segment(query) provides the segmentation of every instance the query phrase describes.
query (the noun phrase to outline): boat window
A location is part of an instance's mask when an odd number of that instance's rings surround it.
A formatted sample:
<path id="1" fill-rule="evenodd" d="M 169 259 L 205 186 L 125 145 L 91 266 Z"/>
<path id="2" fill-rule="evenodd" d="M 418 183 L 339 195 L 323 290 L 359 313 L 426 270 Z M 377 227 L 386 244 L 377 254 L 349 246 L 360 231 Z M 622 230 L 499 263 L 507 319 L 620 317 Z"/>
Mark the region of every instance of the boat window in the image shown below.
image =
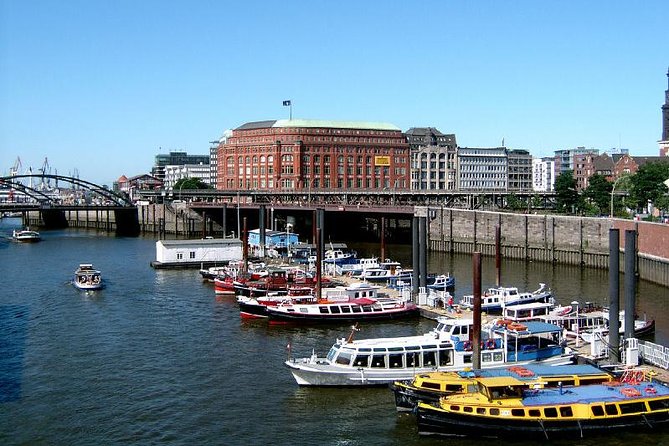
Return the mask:
<path id="1" fill-rule="evenodd" d="M 337 346 L 333 346 L 330 350 L 327 355 L 327 359 L 331 361 L 332 361 L 336 354 L 337 354 L 339 347 Z"/>
<path id="2" fill-rule="evenodd" d="M 463 356 L 463 363 L 470 364 L 472 363 L 472 355 L 470 354 L 468 354 Z"/>
<path id="3" fill-rule="evenodd" d="M 370 348 L 360 348 L 359 351 L 362 352 L 370 352 L 373 350 Z"/>
<path id="4" fill-rule="evenodd" d="M 363 312 L 372 312 L 372 307 L 369 305 L 364 305 L 362 306 Z"/>
<path id="5" fill-rule="evenodd" d="M 442 366 L 446 366 L 452 364 L 452 361 L 451 354 L 450 350 L 445 350 L 443 349 L 439 351 L 439 365 Z"/>
<path id="6" fill-rule="evenodd" d="M 351 307 L 353 313 L 360 313 L 362 310 L 363 309 L 359 306 L 356 305 Z"/>
<path id="7" fill-rule="evenodd" d="M 329 312 L 328 307 L 326 306 L 320 306 L 319 309 L 320 313 L 324 314 L 328 314 Z"/>
<path id="8" fill-rule="evenodd" d="M 373 355 L 372 360 L 372 367 L 377 368 L 385 368 L 385 355 Z"/>
<path id="9" fill-rule="evenodd" d="M 460 333 L 460 331 L 461 327 L 457 326 L 453 329 L 453 330 L 452 334 L 457 335 L 461 334 Z"/>
<path id="10" fill-rule="evenodd" d="M 330 312 L 333 314 L 338 314 L 342 311 L 341 310 L 339 306 L 331 306 L 330 308 Z"/>
<path id="11" fill-rule="evenodd" d="M 358 354 L 355 358 L 354 364 L 352 365 L 359 367 L 368 367 L 369 361 L 369 355 L 364 355 Z"/>
<path id="12" fill-rule="evenodd" d="M 651 410 L 655 411 L 656 410 L 668 409 L 669 407 L 669 399 L 663 399 L 659 400 L 654 400 L 648 401 L 648 404 Z"/>
<path id="13" fill-rule="evenodd" d="M 559 409 L 561 418 L 562 417 L 573 417 L 573 414 L 571 406 L 561 406 Z"/>
<path id="14" fill-rule="evenodd" d="M 450 408 L 450 410 L 454 411 L 458 411 L 460 410 L 460 406 L 456 405 L 451 405 Z"/>
<path id="15" fill-rule="evenodd" d="M 494 352 L 493 355 L 493 361 L 498 362 L 504 361 L 503 360 L 503 353 L 501 352 Z"/>
<path id="16" fill-rule="evenodd" d="M 512 409 L 511 414 L 515 417 L 523 417 L 525 416 L 525 412 L 524 409 Z"/>
<path id="17" fill-rule="evenodd" d="M 536 409 L 531 409 L 528 411 L 528 415 L 531 417 L 537 417 L 537 418 L 541 416 L 541 414 L 540 410 Z"/>
<path id="18" fill-rule="evenodd" d="M 557 410 L 556 408 L 552 407 L 548 407 L 544 409 L 544 414 L 546 418 L 557 418 L 558 415 Z"/>
<path id="19" fill-rule="evenodd" d="M 620 410 L 621 414 L 626 414 L 635 413 L 646 412 L 645 405 L 643 402 L 633 402 L 629 403 L 620 403 Z"/>
<path id="20" fill-rule="evenodd" d="M 403 366 L 403 354 L 390 354 L 389 357 L 389 367 L 392 368 L 402 368 Z"/>
<path id="21" fill-rule="evenodd" d="M 407 367 L 414 367 L 419 366 L 418 361 L 419 354 L 417 352 L 413 352 L 411 353 L 407 353 L 406 356 L 406 361 Z"/>
<path id="22" fill-rule="evenodd" d="M 388 351 L 404 351 L 403 347 L 390 347 L 389 346 Z"/>
<path id="23" fill-rule="evenodd" d="M 407 351 L 420 350 L 420 346 L 409 346 L 405 348 Z"/>
<path id="24" fill-rule="evenodd" d="M 351 307 L 349 306 L 341 306 L 341 312 L 344 313 L 351 313 Z"/>
<path id="25" fill-rule="evenodd" d="M 492 358 L 492 355 L 489 353 L 484 353 L 481 355 L 482 361 L 483 362 L 490 362 Z"/>
<path id="26" fill-rule="evenodd" d="M 423 349 L 435 349 L 438 347 L 435 345 L 427 345 L 423 346 Z"/>
<path id="27" fill-rule="evenodd" d="M 464 406 L 466 407 L 463 407 L 463 411 L 468 413 L 472 413 L 473 412 L 473 408 L 468 406 Z"/>
<path id="28" fill-rule="evenodd" d="M 347 365 L 349 365 L 351 361 L 351 354 L 347 352 L 342 351 L 337 357 L 335 362 L 338 364 Z"/>
<path id="29" fill-rule="evenodd" d="M 378 347 L 379 348 L 374 348 L 373 351 L 376 352 L 386 352 L 387 350 L 386 348 Z"/>
<path id="30" fill-rule="evenodd" d="M 490 415 L 499 415 L 500 412 L 499 409 L 495 408 L 490 408 Z"/>
<path id="31" fill-rule="evenodd" d="M 440 384 L 439 383 L 429 382 L 423 382 L 421 386 L 420 387 L 427 389 L 437 390 L 441 390 Z"/>
<path id="32" fill-rule="evenodd" d="M 593 416 L 604 416 L 604 411 L 602 406 L 598 405 L 595 405 L 591 407 L 591 409 Z"/>
<path id="33" fill-rule="evenodd" d="M 486 411 L 485 412 L 485 408 L 478 407 L 476 411 L 477 414 L 485 415 Z"/>
<path id="34" fill-rule="evenodd" d="M 435 352 L 434 351 L 430 351 L 428 352 L 424 352 L 423 355 L 423 366 L 426 367 L 435 366 L 436 364 Z"/>
<path id="35" fill-rule="evenodd" d="M 618 415 L 618 410 L 616 405 L 614 404 L 606 404 L 605 407 L 605 411 L 607 415 Z"/>

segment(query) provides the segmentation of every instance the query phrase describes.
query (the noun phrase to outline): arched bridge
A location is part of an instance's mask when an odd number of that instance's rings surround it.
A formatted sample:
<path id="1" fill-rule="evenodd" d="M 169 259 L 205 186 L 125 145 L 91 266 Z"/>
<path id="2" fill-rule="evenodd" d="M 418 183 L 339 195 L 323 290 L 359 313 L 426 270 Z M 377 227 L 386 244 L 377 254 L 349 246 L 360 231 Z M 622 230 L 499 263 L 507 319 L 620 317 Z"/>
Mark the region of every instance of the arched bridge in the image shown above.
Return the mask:
<path id="1" fill-rule="evenodd" d="M 139 226 L 136 207 L 129 198 L 94 183 L 74 177 L 40 173 L 0 177 L 0 212 L 22 212 L 24 221 L 29 219 L 33 221 L 38 220 L 34 215 L 39 215 L 38 225 L 53 228 L 68 226 L 65 213 L 71 211 L 89 211 L 113 213 L 117 235 L 139 235 Z M 57 186 L 60 183 L 68 183 L 72 188 L 62 188 Z M 49 186 L 52 181 L 56 184 L 56 187 Z M 32 186 L 36 181 L 39 186 Z"/>

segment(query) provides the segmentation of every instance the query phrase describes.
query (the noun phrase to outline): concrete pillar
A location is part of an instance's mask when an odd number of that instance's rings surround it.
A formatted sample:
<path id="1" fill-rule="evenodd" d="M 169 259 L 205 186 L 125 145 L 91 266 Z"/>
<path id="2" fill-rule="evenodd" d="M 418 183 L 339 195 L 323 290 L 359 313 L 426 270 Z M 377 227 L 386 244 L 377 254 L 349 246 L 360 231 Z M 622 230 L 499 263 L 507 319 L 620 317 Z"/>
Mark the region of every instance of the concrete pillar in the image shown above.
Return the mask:
<path id="1" fill-rule="evenodd" d="M 615 315 L 619 313 L 619 271 L 619 254 L 620 238 L 619 230 L 613 228 L 609 230 L 609 309 L 610 315 Z M 609 344 L 610 348 L 609 357 L 612 361 L 620 362 L 620 352 L 619 348 L 620 342 L 619 330 L 620 326 L 618 317 L 610 317 L 609 324 Z"/>
<path id="2" fill-rule="evenodd" d="M 625 327 L 624 336 L 626 339 L 634 337 L 634 324 L 635 304 L 636 282 L 636 273 L 635 269 L 636 263 L 636 231 L 632 230 L 625 230 L 625 273 L 624 277 L 625 285 L 625 310 L 624 321 Z M 610 313 L 610 320 L 618 315 Z"/>

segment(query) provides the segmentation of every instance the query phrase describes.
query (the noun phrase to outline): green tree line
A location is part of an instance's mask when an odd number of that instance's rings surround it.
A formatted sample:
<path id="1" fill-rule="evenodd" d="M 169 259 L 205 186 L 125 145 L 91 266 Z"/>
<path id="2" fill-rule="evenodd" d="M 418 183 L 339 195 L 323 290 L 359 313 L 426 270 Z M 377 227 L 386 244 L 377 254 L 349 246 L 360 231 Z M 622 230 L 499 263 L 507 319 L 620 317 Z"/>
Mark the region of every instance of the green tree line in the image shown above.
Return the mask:
<path id="1" fill-rule="evenodd" d="M 613 182 L 606 179 L 603 175 L 597 174 L 590 177 L 587 188 L 579 192 L 577 188 L 577 184 L 572 171 L 565 171 L 557 177 L 555 183 L 555 189 L 557 200 L 557 210 L 564 213 L 597 216 L 612 214 L 617 217 L 630 217 L 629 212 L 638 213 L 650 205 L 664 215 L 669 215 L 669 189 L 665 183 L 669 178 L 669 160 L 644 164 L 633 174 L 624 174 Z"/>

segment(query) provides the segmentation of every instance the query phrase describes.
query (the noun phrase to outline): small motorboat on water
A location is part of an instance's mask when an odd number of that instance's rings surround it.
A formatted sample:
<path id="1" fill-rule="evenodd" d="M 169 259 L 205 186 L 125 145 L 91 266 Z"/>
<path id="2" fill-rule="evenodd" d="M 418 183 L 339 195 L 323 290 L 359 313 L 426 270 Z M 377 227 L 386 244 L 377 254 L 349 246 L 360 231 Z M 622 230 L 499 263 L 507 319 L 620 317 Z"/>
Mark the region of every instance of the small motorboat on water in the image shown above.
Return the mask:
<path id="1" fill-rule="evenodd" d="M 32 243 L 41 241 L 41 236 L 39 232 L 27 228 L 22 230 L 14 230 L 12 234 L 12 238 L 17 242 L 26 243 Z"/>
<path id="2" fill-rule="evenodd" d="M 88 263 L 81 263 L 74 274 L 73 285 L 77 288 L 83 290 L 97 290 L 103 288 L 103 283 L 100 271 L 94 268 L 92 264 Z"/>

